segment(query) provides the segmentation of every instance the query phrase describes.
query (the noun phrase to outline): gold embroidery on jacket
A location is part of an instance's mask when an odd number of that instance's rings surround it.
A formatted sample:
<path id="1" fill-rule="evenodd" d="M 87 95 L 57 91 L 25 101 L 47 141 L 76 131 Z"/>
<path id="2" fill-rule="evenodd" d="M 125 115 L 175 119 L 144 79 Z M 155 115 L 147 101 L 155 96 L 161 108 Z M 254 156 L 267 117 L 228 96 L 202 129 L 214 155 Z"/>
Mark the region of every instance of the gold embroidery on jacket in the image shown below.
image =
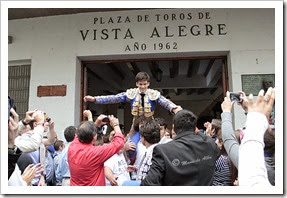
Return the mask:
<path id="1" fill-rule="evenodd" d="M 131 114 L 134 116 L 139 116 L 139 110 L 140 112 L 139 106 L 140 108 L 140 101 L 139 103 L 140 99 L 140 95 L 138 94 L 137 93 L 135 100 L 132 105 Z"/>
<path id="2" fill-rule="evenodd" d="M 131 100 L 136 96 L 137 92 L 137 88 L 130 88 L 132 89 L 128 89 L 126 92 L 127 98 Z"/>
<path id="3" fill-rule="evenodd" d="M 151 107 L 152 107 L 150 103 L 148 101 L 148 95 L 145 95 L 144 100 L 144 116 L 147 117 L 153 116 L 154 112 L 155 111 L 151 111 Z"/>
<path id="4" fill-rule="evenodd" d="M 157 100 L 160 96 L 160 92 L 156 90 L 150 89 L 149 89 L 147 93 L 149 99 L 153 101 Z"/>
<path id="5" fill-rule="evenodd" d="M 135 100 L 132 105 L 131 114 L 134 116 L 138 116 L 145 115 L 143 116 L 148 117 L 153 116 L 154 112 L 155 111 L 151 111 L 151 107 L 153 106 L 149 103 L 149 99 L 148 95 L 145 95 L 144 98 L 144 109 L 142 106 L 141 101 L 140 103 L 141 99 L 141 98 L 140 94 L 137 94 Z"/>

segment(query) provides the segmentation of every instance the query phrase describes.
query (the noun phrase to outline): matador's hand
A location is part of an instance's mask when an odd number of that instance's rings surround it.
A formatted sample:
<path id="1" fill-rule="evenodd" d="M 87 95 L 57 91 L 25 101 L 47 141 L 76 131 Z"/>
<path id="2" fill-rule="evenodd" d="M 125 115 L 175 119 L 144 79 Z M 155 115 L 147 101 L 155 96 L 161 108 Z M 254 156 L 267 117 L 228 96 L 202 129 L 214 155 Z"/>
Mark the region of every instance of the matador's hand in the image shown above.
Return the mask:
<path id="1" fill-rule="evenodd" d="M 178 106 L 172 110 L 174 114 L 175 114 L 180 111 L 183 110 L 181 106 Z"/>
<path id="2" fill-rule="evenodd" d="M 84 99 L 85 102 L 95 102 L 96 101 L 95 97 L 88 95 L 89 96 L 85 96 Z"/>

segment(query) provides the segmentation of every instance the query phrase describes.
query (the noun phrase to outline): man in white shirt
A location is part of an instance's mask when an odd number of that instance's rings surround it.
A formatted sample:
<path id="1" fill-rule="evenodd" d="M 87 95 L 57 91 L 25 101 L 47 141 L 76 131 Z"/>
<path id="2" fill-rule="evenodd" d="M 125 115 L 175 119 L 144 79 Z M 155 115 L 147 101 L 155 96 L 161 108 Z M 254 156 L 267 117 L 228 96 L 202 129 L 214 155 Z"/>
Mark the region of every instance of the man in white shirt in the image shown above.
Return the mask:
<path id="1" fill-rule="evenodd" d="M 256 102 L 254 102 L 252 93 L 249 95 L 248 106 L 248 111 L 246 124 L 246 128 L 244 136 L 241 142 L 239 153 L 239 186 L 271 186 L 268 180 L 267 171 L 265 164 L 264 155 L 264 135 L 268 127 L 268 119 L 272 110 L 273 105 L 275 100 L 275 89 L 270 87 L 264 97 L 264 90 L 261 90 L 258 94 Z"/>
<path id="2" fill-rule="evenodd" d="M 109 159 L 104 163 L 105 169 L 104 168 L 106 179 L 106 185 L 109 186 L 121 186 L 123 182 L 130 180 L 130 176 L 127 170 L 127 163 L 123 153 L 123 149 L 122 149 L 117 153 L 115 154 Z"/>
<path id="3" fill-rule="evenodd" d="M 141 140 L 142 144 L 146 147 L 146 151 L 143 158 L 138 166 L 129 166 L 128 170 L 130 171 L 134 171 L 134 169 L 137 173 L 136 181 L 137 180 L 143 180 L 147 174 L 152 163 L 151 161 L 154 147 L 157 145 L 160 139 L 160 127 L 158 123 L 154 120 L 150 120 L 142 125 L 140 128 Z"/>

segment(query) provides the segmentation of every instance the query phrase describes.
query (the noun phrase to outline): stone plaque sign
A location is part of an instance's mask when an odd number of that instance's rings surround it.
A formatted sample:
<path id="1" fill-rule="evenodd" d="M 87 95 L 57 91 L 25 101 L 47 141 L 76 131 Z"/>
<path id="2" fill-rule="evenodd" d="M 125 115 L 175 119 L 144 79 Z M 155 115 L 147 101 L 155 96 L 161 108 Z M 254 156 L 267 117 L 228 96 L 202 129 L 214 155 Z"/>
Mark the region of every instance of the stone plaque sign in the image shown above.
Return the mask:
<path id="1" fill-rule="evenodd" d="M 66 87 L 68 86 L 64 85 L 56 85 L 52 86 L 38 86 L 37 89 L 37 95 L 38 97 L 49 96 L 66 96 Z"/>
<path id="2" fill-rule="evenodd" d="M 267 87 L 275 87 L 275 74 L 253 74 L 249 75 L 241 75 L 242 87 L 242 91 L 246 93 L 246 95 L 248 95 L 252 93 L 254 95 L 258 95 L 258 92 L 262 89 L 266 90 L 265 91 L 269 88 Z"/>

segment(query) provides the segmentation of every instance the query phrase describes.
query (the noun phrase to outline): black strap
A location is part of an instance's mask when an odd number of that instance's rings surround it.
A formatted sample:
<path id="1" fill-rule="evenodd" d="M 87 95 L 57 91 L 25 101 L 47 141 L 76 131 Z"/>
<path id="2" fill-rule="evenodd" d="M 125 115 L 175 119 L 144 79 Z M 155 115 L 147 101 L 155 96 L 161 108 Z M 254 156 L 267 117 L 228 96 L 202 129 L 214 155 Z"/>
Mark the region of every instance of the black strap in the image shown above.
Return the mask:
<path id="1" fill-rule="evenodd" d="M 142 107 L 144 108 L 144 98 L 145 94 L 143 93 L 140 94 L 141 96 Z"/>

